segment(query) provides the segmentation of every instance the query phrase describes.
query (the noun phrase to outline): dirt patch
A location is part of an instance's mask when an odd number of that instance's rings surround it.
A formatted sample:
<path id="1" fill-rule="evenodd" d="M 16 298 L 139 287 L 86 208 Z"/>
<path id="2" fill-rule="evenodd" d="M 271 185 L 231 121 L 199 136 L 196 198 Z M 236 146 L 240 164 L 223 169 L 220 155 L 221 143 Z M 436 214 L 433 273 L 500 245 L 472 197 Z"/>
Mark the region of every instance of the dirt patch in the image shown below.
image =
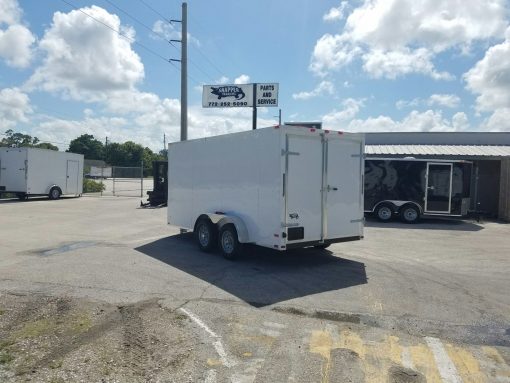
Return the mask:
<path id="1" fill-rule="evenodd" d="M 0 300 L 1 313 L 0 321 L 0 382 L 32 381 L 37 382 L 56 382 L 79 381 L 102 382 L 147 382 L 166 381 L 170 382 L 193 381 L 200 378 L 193 371 L 199 371 L 197 356 L 193 351 L 195 335 L 193 329 L 186 328 L 188 324 L 180 315 L 161 308 L 155 300 L 141 302 L 133 305 L 117 306 L 83 300 L 37 296 L 1 295 Z"/>

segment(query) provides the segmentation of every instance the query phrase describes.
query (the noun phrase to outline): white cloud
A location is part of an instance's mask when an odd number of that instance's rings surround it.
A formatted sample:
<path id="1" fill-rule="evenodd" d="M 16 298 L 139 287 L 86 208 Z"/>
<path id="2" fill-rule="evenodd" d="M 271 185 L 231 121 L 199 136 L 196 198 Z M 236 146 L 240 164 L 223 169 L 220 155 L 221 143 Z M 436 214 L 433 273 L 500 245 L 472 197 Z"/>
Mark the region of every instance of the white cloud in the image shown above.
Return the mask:
<path id="1" fill-rule="evenodd" d="M 342 20 L 344 17 L 344 12 L 348 5 L 348 1 L 342 1 L 339 7 L 333 7 L 323 16 L 323 20 L 329 22 Z"/>
<path id="2" fill-rule="evenodd" d="M 322 117 L 322 120 L 325 128 L 329 129 L 340 130 L 344 128 L 342 127 L 351 120 L 358 114 L 360 110 L 364 105 L 364 100 L 358 99 L 349 98 L 342 101 L 342 110 L 334 110 L 327 114 Z"/>
<path id="3" fill-rule="evenodd" d="M 364 132 L 421 131 L 466 131 L 470 126 L 467 116 L 462 112 L 458 112 L 450 119 L 443 117 L 441 111 L 428 110 L 423 112 L 412 111 L 400 121 L 395 120 L 388 116 L 382 115 L 375 117 L 369 117 L 365 119 L 356 118 L 360 110 L 364 105 L 364 100 L 349 99 L 343 100 L 343 109 L 339 111 L 335 110 L 323 116 L 324 129 L 345 130 L 353 132 Z"/>
<path id="4" fill-rule="evenodd" d="M 441 106 L 449 108 L 455 108 L 459 107 L 461 99 L 457 95 L 451 94 L 433 94 L 427 99 L 415 98 L 411 100 L 398 100 L 395 105 L 400 110 L 406 108 L 414 108 L 425 105 L 430 106 Z"/>
<path id="5" fill-rule="evenodd" d="M 481 0 L 449 1 L 427 0 L 420 1 L 406 0 L 364 0 L 362 4 L 349 15 L 341 33 L 334 35 L 326 34 L 317 41 L 311 59 L 310 70 L 322 77 L 330 71 L 339 69 L 360 57 L 363 63 L 363 69 L 375 77 L 384 77 L 392 79 L 412 73 L 417 73 L 429 76 L 437 80 L 450 79 L 452 76 L 436 69 L 433 61 L 437 54 L 446 50 L 455 48 L 463 52 L 469 50 L 469 46 L 478 41 L 485 41 L 503 36 L 507 21 L 506 0 Z"/>
<path id="6" fill-rule="evenodd" d="M 363 52 L 360 47 L 353 45 L 349 38 L 349 36 L 344 34 L 338 35 L 325 34 L 317 41 L 312 54 L 312 58 L 309 69 L 316 74 L 324 77 L 329 71 L 338 69 L 350 63 Z"/>
<path id="7" fill-rule="evenodd" d="M 235 78 L 234 83 L 235 84 L 245 84 L 250 82 L 250 76 L 249 76 L 245 74 L 241 74 L 239 77 Z"/>
<path id="8" fill-rule="evenodd" d="M 24 93 L 17 88 L 5 88 L 0 90 L 0 133 L 15 126 L 19 122 L 28 122 L 27 114 L 32 113 L 32 109 L 30 104 L 30 100 L 27 94 Z"/>
<path id="9" fill-rule="evenodd" d="M 450 108 L 457 108 L 460 104 L 460 99 L 457 95 L 451 94 L 434 94 L 429 97 L 427 104 L 430 106 L 442 106 Z"/>
<path id="10" fill-rule="evenodd" d="M 506 108 L 502 108 L 498 109 L 487 119 L 481 125 L 482 129 L 492 131 L 505 131 L 510 132 L 510 107 Z"/>
<path id="11" fill-rule="evenodd" d="M 19 23 L 22 15 L 22 11 L 18 4 L 17 0 L 2 0 L 0 3 L 0 25 L 4 24 L 11 25 Z"/>
<path id="12" fill-rule="evenodd" d="M 293 94 L 292 97 L 297 100 L 305 100 L 326 94 L 332 95 L 334 92 L 334 84 L 329 81 L 322 81 L 311 91 L 304 91 Z"/>
<path id="13" fill-rule="evenodd" d="M 34 73 L 27 84 L 29 89 L 36 87 L 45 91 L 60 93 L 66 97 L 89 102 L 106 100 L 111 92 L 131 90 L 144 78 L 144 68 L 139 56 L 132 50 L 131 41 L 125 38 L 77 10 L 66 13 L 56 12 L 53 17 L 53 21 L 40 43 L 40 48 L 46 55 L 43 63 Z M 93 6 L 89 8 L 82 8 L 83 11 L 116 30 L 121 30 L 131 38 L 134 38 L 134 30 L 122 26 L 118 17 L 97 6 Z"/>
<path id="14" fill-rule="evenodd" d="M 484 57 L 479 61 L 464 76 L 468 89 L 473 93 L 478 94 L 476 102 L 478 111 L 488 111 L 495 110 L 499 108 L 510 108 L 510 26 L 506 32 L 506 40 L 499 44 L 490 47 L 486 52 Z"/>
<path id="15" fill-rule="evenodd" d="M 449 80 L 454 79 L 452 75 L 446 72 L 437 72 L 434 68 L 432 61 L 432 52 L 424 48 L 413 50 L 406 48 L 396 51 L 386 51 L 375 49 L 368 52 L 363 55 L 363 68 L 367 73 L 375 78 L 380 78 L 384 77 L 390 79 L 395 79 L 400 76 L 404 76 L 413 73 L 418 73 L 426 75 L 438 80 Z"/>
<path id="16" fill-rule="evenodd" d="M 2 0 L 0 3 L 0 27 L 6 23 L 6 29 L 0 29 L 0 58 L 3 58 L 9 66 L 20 68 L 24 68 L 28 66 L 32 58 L 32 45 L 37 40 L 27 27 L 21 24 L 21 19 L 22 11 L 16 0 Z"/>

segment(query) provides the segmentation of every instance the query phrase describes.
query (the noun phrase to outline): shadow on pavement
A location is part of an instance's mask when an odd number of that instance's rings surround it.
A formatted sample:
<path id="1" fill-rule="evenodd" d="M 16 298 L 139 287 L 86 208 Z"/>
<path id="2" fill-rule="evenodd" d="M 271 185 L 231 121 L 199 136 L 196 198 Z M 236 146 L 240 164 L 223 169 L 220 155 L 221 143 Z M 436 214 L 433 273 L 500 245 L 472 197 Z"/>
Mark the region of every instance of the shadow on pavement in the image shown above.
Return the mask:
<path id="1" fill-rule="evenodd" d="M 366 216 L 365 225 L 367 227 L 389 228 L 396 229 L 400 228 L 403 229 L 422 229 L 441 230 L 464 231 L 479 231 L 485 228 L 481 225 L 473 222 L 452 218 L 431 218 L 427 217 L 423 218 L 418 222 L 413 224 L 409 224 L 401 222 L 395 219 L 389 222 L 380 222 L 374 217 L 370 216 Z"/>
<path id="2" fill-rule="evenodd" d="M 46 196 L 38 196 L 36 197 L 29 197 L 31 198 L 21 200 L 17 198 L 4 198 L 0 199 L 0 204 L 20 203 L 39 202 L 43 201 L 47 201 L 51 203 L 58 203 L 58 200 L 51 200 Z M 61 196 L 59 200 L 63 200 L 80 198 L 81 197 L 71 196 Z"/>
<path id="3" fill-rule="evenodd" d="M 203 280 L 231 294 L 256 307 L 261 307 L 299 297 L 346 288 L 367 283 L 365 264 L 335 256 L 327 250 L 303 249 L 281 252 L 246 244 L 240 257 L 234 261 L 225 260 L 218 252 L 210 254 L 199 251 L 191 233 L 187 233 L 164 238 L 136 248 L 136 250 Z"/>

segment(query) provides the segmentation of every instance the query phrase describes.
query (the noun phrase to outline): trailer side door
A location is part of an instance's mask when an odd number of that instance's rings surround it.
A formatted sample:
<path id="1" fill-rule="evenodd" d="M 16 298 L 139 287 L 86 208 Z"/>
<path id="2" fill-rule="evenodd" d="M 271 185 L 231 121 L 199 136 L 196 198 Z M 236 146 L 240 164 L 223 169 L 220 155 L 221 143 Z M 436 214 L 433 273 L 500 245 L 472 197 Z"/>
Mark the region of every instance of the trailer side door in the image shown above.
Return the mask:
<path id="1" fill-rule="evenodd" d="M 79 194 L 78 189 L 79 166 L 79 162 L 74 160 L 67 160 L 67 164 L 66 185 L 66 189 L 65 194 Z"/>
<path id="2" fill-rule="evenodd" d="M 5 187 L 5 191 L 20 192 L 26 192 L 27 178 L 27 163 L 26 150 L 13 148 L 4 151 L 2 156 L 1 169 L 1 175 L 0 186 Z"/>
<path id="3" fill-rule="evenodd" d="M 363 176 L 364 171 L 363 152 L 363 143 L 357 139 L 328 139 L 325 152 L 326 162 L 324 193 L 325 205 L 324 216 L 324 238 L 329 239 L 362 236 L 363 224 Z"/>

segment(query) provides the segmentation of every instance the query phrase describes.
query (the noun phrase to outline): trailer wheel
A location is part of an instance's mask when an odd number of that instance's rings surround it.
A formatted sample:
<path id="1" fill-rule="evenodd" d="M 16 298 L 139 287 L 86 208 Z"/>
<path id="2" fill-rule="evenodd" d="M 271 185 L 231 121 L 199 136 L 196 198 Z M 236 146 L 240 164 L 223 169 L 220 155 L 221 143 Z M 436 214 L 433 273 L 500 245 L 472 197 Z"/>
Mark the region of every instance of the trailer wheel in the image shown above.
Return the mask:
<path id="1" fill-rule="evenodd" d="M 405 205 L 400 209 L 399 213 L 401 220 L 406 223 L 415 223 L 419 221 L 420 215 L 419 209 L 415 206 L 411 205 Z"/>
<path id="2" fill-rule="evenodd" d="M 223 256 L 227 259 L 231 260 L 235 258 L 239 253 L 241 246 L 238 240 L 237 230 L 233 224 L 225 224 L 220 230 L 219 239 L 219 243 Z"/>
<path id="3" fill-rule="evenodd" d="M 200 249 L 205 252 L 211 252 L 214 248 L 216 244 L 216 240 L 217 232 L 216 226 L 209 220 L 205 219 L 201 219 L 196 225 L 195 230 L 195 236 Z"/>
<path id="4" fill-rule="evenodd" d="M 54 187 L 50 190 L 49 195 L 49 199 L 54 200 L 56 200 L 60 198 L 61 194 L 61 192 L 59 188 L 58 187 Z"/>
<path id="5" fill-rule="evenodd" d="M 391 220 L 393 216 L 393 211 L 391 207 L 387 204 L 380 204 L 375 211 L 375 214 L 378 219 L 379 220 L 383 222 L 387 222 Z"/>
<path id="6" fill-rule="evenodd" d="M 22 200 L 26 200 L 28 199 L 28 195 L 27 197 L 26 193 L 17 193 L 16 195 L 19 200 L 24 201 Z"/>

